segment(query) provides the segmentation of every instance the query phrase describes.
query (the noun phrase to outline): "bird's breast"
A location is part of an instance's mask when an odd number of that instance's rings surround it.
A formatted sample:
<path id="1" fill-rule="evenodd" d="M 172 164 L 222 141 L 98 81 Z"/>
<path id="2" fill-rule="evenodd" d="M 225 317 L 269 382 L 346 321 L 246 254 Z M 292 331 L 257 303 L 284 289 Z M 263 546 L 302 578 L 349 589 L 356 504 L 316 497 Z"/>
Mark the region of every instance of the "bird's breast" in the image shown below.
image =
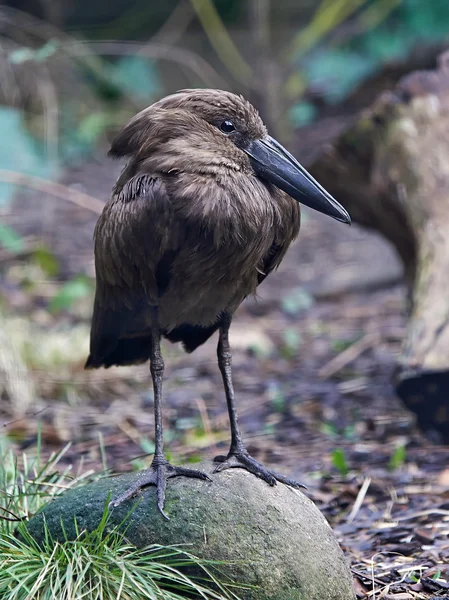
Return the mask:
<path id="1" fill-rule="evenodd" d="M 224 310 L 234 311 L 245 297 L 255 292 L 265 259 L 269 254 L 272 247 L 279 239 L 287 245 L 296 236 L 299 225 L 299 215 L 296 202 L 265 185 L 257 178 L 238 173 L 225 177 L 188 177 L 182 174 L 176 179 L 176 190 L 168 190 L 173 199 L 175 217 L 184 229 L 184 240 L 171 264 L 169 283 L 160 299 L 159 310 L 162 328 L 171 329 L 183 323 L 207 326 L 212 324 Z"/>
<path id="2" fill-rule="evenodd" d="M 163 329 L 171 329 L 183 323 L 206 326 L 215 322 L 218 315 L 232 307 L 233 311 L 242 302 L 245 297 L 253 293 L 257 286 L 258 267 L 261 261 L 261 256 L 249 239 L 245 249 L 229 240 L 217 248 L 213 246 L 213 242 L 210 238 L 208 244 L 206 240 L 186 244 L 181 250 L 174 261 L 170 273 L 170 280 L 159 304 L 159 315 Z M 255 248 L 252 253 L 250 247 Z"/>
<path id="3" fill-rule="evenodd" d="M 136 198 L 122 194 L 108 204 L 96 228 L 96 260 L 97 276 L 111 289 L 106 299 L 117 298 L 116 303 L 123 302 L 131 307 L 135 296 L 146 297 L 149 305 L 158 304 L 160 324 L 163 329 L 170 330 L 184 323 L 205 326 L 213 324 L 224 310 L 233 312 L 247 295 L 254 293 L 273 247 L 287 247 L 299 229 L 299 215 L 295 201 L 254 177 L 237 173 L 212 177 L 200 174 L 190 175 L 181 173 L 174 176 L 152 177 Z"/>

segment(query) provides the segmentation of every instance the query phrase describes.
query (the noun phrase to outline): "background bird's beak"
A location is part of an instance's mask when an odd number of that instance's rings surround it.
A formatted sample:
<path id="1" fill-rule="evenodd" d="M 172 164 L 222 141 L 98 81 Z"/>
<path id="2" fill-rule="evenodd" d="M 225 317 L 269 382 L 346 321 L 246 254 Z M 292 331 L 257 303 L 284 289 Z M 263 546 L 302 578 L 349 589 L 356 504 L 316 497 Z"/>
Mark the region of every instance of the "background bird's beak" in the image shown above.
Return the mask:
<path id="1" fill-rule="evenodd" d="M 296 159 L 278 142 L 268 135 L 266 138 L 252 141 L 244 150 L 248 155 L 253 168 L 256 174 L 282 190 L 298 201 L 314 209 L 339 221 L 350 224 L 351 220 L 349 213 L 318 183 Z"/>

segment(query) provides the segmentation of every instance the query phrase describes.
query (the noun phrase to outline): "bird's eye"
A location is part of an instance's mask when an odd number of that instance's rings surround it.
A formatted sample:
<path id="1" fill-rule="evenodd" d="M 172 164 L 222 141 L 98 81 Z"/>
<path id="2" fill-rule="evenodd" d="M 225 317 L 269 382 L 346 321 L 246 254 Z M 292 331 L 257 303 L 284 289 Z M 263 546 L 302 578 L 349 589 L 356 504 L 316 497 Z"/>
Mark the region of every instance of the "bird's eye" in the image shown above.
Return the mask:
<path id="1" fill-rule="evenodd" d="M 235 127 L 232 121 L 228 120 L 224 120 L 220 125 L 220 127 L 221 131 L 227 134 L 231 133 L 231 132 L 235 131 Z"/>

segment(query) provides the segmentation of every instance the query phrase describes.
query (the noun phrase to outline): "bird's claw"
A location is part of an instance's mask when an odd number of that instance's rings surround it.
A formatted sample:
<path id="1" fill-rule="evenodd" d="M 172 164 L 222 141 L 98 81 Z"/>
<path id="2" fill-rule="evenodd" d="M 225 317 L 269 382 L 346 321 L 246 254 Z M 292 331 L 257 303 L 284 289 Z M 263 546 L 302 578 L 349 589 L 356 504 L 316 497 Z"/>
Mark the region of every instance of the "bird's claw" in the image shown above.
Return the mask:
<path id="1" fill-rule="evenodd" d="M 166 485 L 169 478 L 181 476 L 196 478 L 208 481 L 212 481 L 210 477 L 202 471 L 171 465 L 166 459 L 162 460 L 153 461 L 152 465 L 147 469 L 141 472 L 133 484 L 124 492 L 110 502 L 109 508 L 115 508 L 130 498 L 138 494 L 145 486 L 154 485 L 157 487 L 157 506 L 163 517 L 169 521 L 169 518 L 164 511 Z"/>
<path id="2" fill-rule="evenodd" d="M 303 488 L 307 489 L 305 485 L 290 479 L 272 470 L 267 469 L 259 462 L 249 455 L 245 449 L 232 451 L 226 456 L 215 456 L 214 461 L 218 463 L 214 470 L 214 473 L 222 471 L 229 468 L 243 468 L 265 481 L 273 487 L 278 481 L 296 489 Z"/>

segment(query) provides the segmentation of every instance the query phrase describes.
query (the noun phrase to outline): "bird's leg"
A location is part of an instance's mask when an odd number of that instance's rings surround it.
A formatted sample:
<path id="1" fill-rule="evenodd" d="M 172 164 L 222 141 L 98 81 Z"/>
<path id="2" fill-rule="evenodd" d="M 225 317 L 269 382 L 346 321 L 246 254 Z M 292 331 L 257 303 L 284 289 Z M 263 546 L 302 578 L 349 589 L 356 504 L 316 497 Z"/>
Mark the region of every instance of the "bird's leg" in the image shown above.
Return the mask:
<path id="1" fill-rule="evenodd" d="M 218 345 L 217 350 L 218 364 L 222 375 L 228 409 L 231 432 L 231 443 L 229 452 L 227 456 L 217 456 L 214 460 L 219 463 L 216 467 L 214 473 L 229 468 L 243 468 L 269 483 L 272 487 L 278 481 L 296 488 L 305 487 L 304 485 L 296 482 L 274 471 L 268 469 L 252 457 L 250 456 L 243 443 L 238 421 L 238 417 L 235 405 L 234 391 L 232 379 L 231 354 L 229 340 L 229 329 L 231 321 L 231 317 L 226 315 L 220 328 Z"/>
<path id="2" fill-rule="evenodd" d="M 155 452 L 151 466 L 139 474 L 131 487 L 110 503 L 114 508 L 136 494 L 145 486 L 152 485 L 157 486 L 157 505 L 163 516 L 168 519 L 164 511 L 165 495 L 167 480 L 172 477 L 181 476 L 191 477 L 211 481 L 210 477 L 206 473 L 196 470 L 171 465 L 165 457 L 163 446 L 162 403 L 162 385 L 164 369 L 164 364 L 160 346 L 160 333 L 158 328 L 153 328 L 151 338 L 150 370 L 152 378 L 154 394 L 155 438 Z"/>

